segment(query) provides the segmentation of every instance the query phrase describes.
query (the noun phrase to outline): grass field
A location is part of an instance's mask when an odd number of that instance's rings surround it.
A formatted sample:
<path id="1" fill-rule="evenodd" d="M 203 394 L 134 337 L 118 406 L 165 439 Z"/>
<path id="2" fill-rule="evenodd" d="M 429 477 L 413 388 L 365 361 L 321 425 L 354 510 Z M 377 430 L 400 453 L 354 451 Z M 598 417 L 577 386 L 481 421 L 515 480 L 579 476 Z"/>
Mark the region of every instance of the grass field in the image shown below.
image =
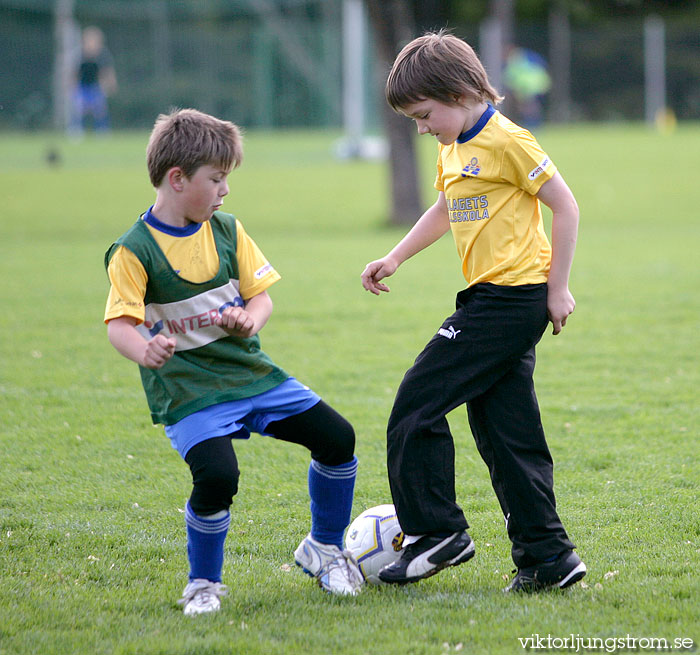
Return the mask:
<path id="1" fill-rule="evenodd" d="M 561 516 L 589 569 L 585 583 L 567 591 L 520 598 L 501 594 L 512 568 L 502 517 L 461 409 L 451 415 L 458 460 L 457 491 L 478 549 L 470 564 L 406 588 L 368 588 L 357 598 L 328 597 L 292 565 L 292 550 L 308 530 L 307 453 L 300 448 L 257 437 L 236 446 L 243 477 L 232 511 L 224 575 L 231 592 L 218 615 L 187 620 L 175 603 L 187 579 L 183 505 L 189 493 L 189 472 L 158 428 L 151 427 L 136 368 L 108 344 L 102 319 L 108 283 L 101 263 L 105 249 L 152 201 L 143 160 L 146 134 L 122 134 L 75 143 L 44 135 L 2 135 L 0 146 L 2 312 L 0 316 L 0 583 L 0 655 L 33 654 L 364 654 L 519 653 L 527 636 L 601 638 L 598 651 L 624 650 L 616 639 L 666 639 L 671 647 L 700 640 L 699 390 L 700 386 L 700 187 L 697 182 L 700 125 L 684 126 L 665 136 L 635 125 L 546 128 L 537 134 L 576 194 L 581 208 L 580 236 L 571 285 L 578 307 L 561 336 L 546 335 L 538 350 L 537 389 L 555 465 L 555 485 Z M 360 467 L 353 514 L 390 500 L 384 461 L 384 429 L 394 392 L 405 370 L 451 309 L 461 282 L 453 243 L 447 237 L 405 264 L 391 283 L 392 293 L 378 299 L 363 291 L 358 278 L 366 262 L 383 254 L 403 233 L 384 226 L 386 170 L 379 163 L 335 161 L 331 154 L 334 135 L 311 133 L 248 134 L 244 166 L 230 177 L 231 193 L 223 208 L 237 215 L 284 278 L 271 291 L 276 310 L 261 336 L 266 352 L 347 416 L 357 430 Z M 426 199 L 430 198 L 435 143 L 421 140 Z M 48 166 L 44 158 L 51 147 L 61 152 L 61 166 Z"/>

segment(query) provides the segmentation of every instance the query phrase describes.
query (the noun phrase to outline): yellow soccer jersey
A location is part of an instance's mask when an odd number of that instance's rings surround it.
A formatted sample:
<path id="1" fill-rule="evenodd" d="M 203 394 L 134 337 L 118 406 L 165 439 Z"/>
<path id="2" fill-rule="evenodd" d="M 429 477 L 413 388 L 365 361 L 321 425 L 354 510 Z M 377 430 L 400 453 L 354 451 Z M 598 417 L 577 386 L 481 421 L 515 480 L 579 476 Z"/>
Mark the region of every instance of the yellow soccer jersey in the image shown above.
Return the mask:
<path id="1" fill-rule="evenodd" d="M 198 229 L 195 223 L 182 230 L 171 228 L 161 223 L 147 212 L 147 227 L 173 269 L 180 277 L 191 282 L 200 283 L 213 279 L 219 270 L 219 258 L 210 222 L 203 222 Z M 127 248 L 120 245 L 109 263 L 108 273 L 111 285 L 104 317 L 105 322 L 123 316 L 130 316 L 140 323 L 144 321 L 145 313 L 144 301 L 148 279 L 145 269 L 139 259 Z M 282 278 L 266 259 L 254 241 L 248 236 L 240 222 L 236 220 L 237 241 L 236 254 L 239 272 L 239 293 L 245 301 L 263 291 Z"/>
<path id="2" fill-rule="evenodd" d="M 462 264 L 462 272 L 469 286 L 484 282 L 507 286 L 547 282 L 551 257 L 551 248 L 544 229 L 540 205 L 535 195 L 543 184 L 556 173 L 556 168 L 531 134 L 513 123 L 490 105 L 477 124 L 452 144 L 439 146 L 435 188 L 445 193 L 451 229 Z"/>

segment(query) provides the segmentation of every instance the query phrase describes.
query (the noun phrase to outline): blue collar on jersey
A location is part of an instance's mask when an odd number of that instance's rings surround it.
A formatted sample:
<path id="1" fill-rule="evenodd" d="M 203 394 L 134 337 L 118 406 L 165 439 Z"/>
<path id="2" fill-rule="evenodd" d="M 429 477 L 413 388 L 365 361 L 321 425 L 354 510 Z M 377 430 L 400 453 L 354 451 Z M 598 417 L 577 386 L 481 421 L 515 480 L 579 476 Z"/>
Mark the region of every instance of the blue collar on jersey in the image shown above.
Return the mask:
<path id="1" fill-rule="evenodd" d="M 491 103 L 487 103 L 487 108 L 473 127 L 463 133 L 457 138 L 457 142 L 461 144 L 470 140 L 476 136 L 484 127 L 496 110 Z"/>
<path id="2" fill-rule="evenodd" d="M 177 237 L 184 237 L 189 236 L 195 233 L 201 228 L 202 224 L 200 223 L 192 222 L 184 227 L 175 227 L 162 222 L 152 213 L 153 206 L 151 206 L 143 216 L 144 222 L 156 229 L 169 235 Z"/>

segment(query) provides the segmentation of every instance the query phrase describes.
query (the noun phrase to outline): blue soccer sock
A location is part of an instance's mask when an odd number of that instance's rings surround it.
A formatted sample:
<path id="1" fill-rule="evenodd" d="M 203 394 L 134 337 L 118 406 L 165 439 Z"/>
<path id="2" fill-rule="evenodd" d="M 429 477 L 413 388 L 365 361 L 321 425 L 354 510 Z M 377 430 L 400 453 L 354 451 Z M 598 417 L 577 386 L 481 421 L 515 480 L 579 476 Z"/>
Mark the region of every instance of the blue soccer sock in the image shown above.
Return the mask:
<path id="1" fill-rule="evenodd" d="M 351 516 L 354 488 L 358 465 L 357 458 L 353 457 L 351 461 L 338 466 L 328 466 L 312 459 L 308 473 L 308 485 L 310 498 L 311 518 L 312 522 L 311 533 L 312 538 L 323 544 L 334 544 L 343 550 L 343 536 Z"/>
<path id="2" fill-rule="evenodd" d="M 187 501 L 185 512 L 185 520 L 187 532 L 187 550 L 190 567 L 189 580 L 202 578 L 215 582 L 221 582 L 224 556 L 224 545 L 230 522 L 230 512 L 225 510 L 209 517 L 202 517 L 195 514 Z"/>

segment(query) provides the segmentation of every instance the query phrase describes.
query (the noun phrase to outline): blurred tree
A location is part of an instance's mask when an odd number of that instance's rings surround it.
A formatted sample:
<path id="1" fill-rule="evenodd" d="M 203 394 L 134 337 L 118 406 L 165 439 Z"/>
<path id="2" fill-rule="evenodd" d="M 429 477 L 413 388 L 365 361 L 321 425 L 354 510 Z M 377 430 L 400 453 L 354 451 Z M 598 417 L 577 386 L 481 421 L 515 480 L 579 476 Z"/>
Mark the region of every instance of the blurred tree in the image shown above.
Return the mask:
<path id="1" fill-rule="evenodd" d="M 419 185 L 415 146 L 415 132 L 412 122 L 392 110 L 386 102 L 382 102 L 383 120 L 386 136 L 389 142 L 390 175 L 391 179 L 390 214 L 390 221 L 395 224 L 411 224 L 417 220 L 423 210 Z M 381 65 L 377 68 L 384 73 L 381 80 L 382 88 L 387 73 L 397 53 L 415 35 L 416 27 L 415 16 L 409 3 L 404 0 L 386 0 L 379 2 L 372 0 L 364 0 L 376 39 L 377 52 Z"/>
<path id="2" fill-rule="evenodd" d="M 567 0 L 555 0 L 551 5 L 548 18 L 549 46 L 549 64 L 552 83 L 550 94 L 549 121 L 565 123 L 571 119 L 571 35 L 568 5 Z"/>

